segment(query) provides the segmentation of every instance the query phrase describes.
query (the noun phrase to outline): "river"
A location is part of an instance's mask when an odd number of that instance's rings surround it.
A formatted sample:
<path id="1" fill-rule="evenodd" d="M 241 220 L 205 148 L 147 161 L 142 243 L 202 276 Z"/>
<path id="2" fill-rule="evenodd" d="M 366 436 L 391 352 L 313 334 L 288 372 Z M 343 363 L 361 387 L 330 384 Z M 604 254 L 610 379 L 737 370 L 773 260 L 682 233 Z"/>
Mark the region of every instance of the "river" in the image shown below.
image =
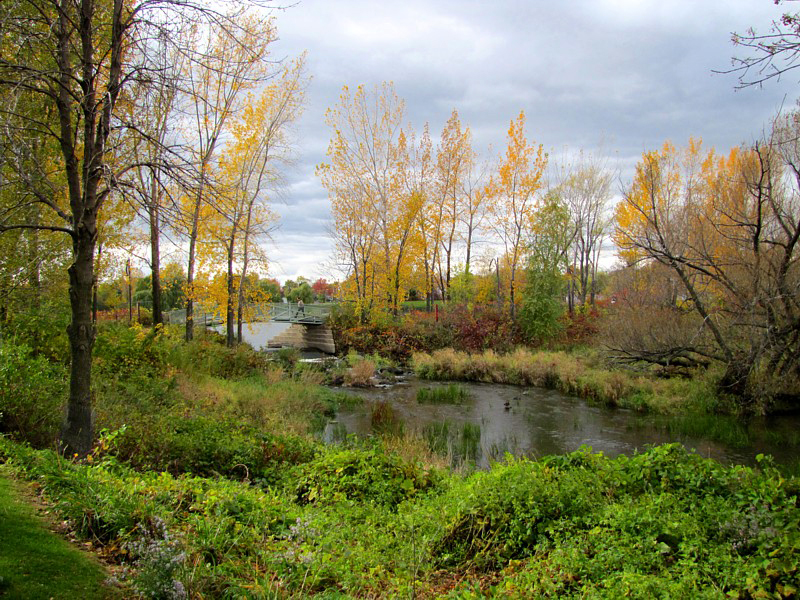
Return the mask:
<path id="1" fill-rule="evenodd" d="M 709 417 L 707 424 L 638 414 L 634 411 L 593 406 L 582 400 L 551 390 L 491 384 L 460 384 L 467 392 L 467 397 L 459 404 L 431 404 L 417 402 L 418 389 L 444 387 L 445 383 L 417 381 L 413 378 L 402 384 L 379 389 L 352 389 L 347 392 L 364 398 L 363 404 L 341 410 L 325 430 L 326 439 L 336 439 L 350 433 L 368 435 L 372 433 L 377 405 L 385 428 L 387 415 L 402 429 L 420 431 L 431 444 L 446 445 L 456 463 L 466 458 L 484 467 L 507 452 L 519 456 L 538 457 L 572 452 L 582 446 L 588 446 L 611 457 L 643 450 L 647 445 L 678 442 L 706 457 L 710 457 L 725 463 L 754 464 L 756 453 L 772 454 L 778 463 L 797 464 L 800 445 L 800 416 L 751 420 L 745 427 L 732 419 Z M 728 428 L 720 430 L 720 422 Z"/>

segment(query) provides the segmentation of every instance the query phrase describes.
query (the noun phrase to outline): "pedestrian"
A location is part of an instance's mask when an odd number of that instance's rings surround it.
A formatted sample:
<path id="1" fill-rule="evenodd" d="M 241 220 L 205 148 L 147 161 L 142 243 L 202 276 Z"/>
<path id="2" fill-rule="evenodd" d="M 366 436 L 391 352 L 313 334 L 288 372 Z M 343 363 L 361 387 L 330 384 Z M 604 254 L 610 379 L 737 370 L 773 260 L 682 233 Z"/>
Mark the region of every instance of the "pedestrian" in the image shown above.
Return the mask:
<path id="1" fill-rule="evenodd" d="M 297 315 L 303 314 L 304 316 L 304 303 L 302 299 L 299 299 L 297 305 Z"/>

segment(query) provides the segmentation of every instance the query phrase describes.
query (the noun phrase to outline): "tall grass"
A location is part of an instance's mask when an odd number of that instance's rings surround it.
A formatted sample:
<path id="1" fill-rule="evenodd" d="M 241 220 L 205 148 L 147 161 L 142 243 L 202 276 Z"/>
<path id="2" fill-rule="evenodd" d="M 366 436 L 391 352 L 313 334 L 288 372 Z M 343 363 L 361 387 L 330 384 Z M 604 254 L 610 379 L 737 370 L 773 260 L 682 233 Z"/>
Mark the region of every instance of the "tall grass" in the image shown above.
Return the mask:
<path id="1" fill-rule="evenodd" d="M 459 425 L 447 420 L 432 423 L 423 428 L 422 435 L 432 453 L 448 458 L 451 466 L 456 468 L 465 464 L 473 464 L 481 457 L 481 429 L 479 425 L 471 423 L 464 423 Z"/>
<path id="2" fill-rule="evenodd" d="M 694 380 L 661 380 L 630 372 L 603 368 L 595 356 L 575 353 L 541 351 L 533 352 L 524 348 L 518 348 L 512 352 L 501 354 L 488 350 L 479 354 L 472 354 L 451 349 L 438 350 L 430 354 L 418 353 L 412 358 L 415 373 L 422 379 L 468 381 L 542 387 L 552 389 L 596 403 L 612 407 L 624 407 L 643 412 L 670 414 L 693 409 L 708 412 L 719 406 L 708 377 Z"/>
<path id="3" fill-rule="evenodd" d="M 469 396 L 468 390 L 462 386 L 455 384 L 451 384 L 442 387 L 424 388 L 418 389 L 416 397 L 418 403 L 423 404 L 462 404 Z"/>

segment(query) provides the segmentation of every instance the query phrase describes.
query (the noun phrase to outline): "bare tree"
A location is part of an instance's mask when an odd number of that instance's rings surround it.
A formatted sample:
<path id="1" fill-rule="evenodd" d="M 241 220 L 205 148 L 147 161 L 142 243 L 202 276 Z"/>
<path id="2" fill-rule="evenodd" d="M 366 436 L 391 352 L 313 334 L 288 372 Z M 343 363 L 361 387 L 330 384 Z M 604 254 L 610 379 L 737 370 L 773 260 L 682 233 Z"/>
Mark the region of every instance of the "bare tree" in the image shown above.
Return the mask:
<path id="1" fill-rule="evenodd" d="M 611 185 L 613 174 L 601 159 L 585 155 L 582 151 L 576 162 L 563 168 L 557 188 L 557 193 L 566 204 L 569 212 L 572 231 L 570 246 L 568 306 L 571 314 L 574 310 L 576 298 L 580 305 L 594 304 L 596 292 L 596 278 L 600 252 L 610 224 L 608 207 L 612 196 Z"/>
<path id="2" fill-rule="evenodd" d="M 764 82 L 776 78 L 800 66 L 800 13 L 784 12 L 778 19 L 774 20 L 766 33 L 760 33 L 752 26 L 744 33 L 732 33 L 733 44 L 746 50 L 752 54 L 742 57 L 733 57 L 731 69 L 718 71 L 722 73 L 735 73 L 739 79 L 738 88 L 761 86 Z M 776 5 L 795 0 L 773 0 Z"/>

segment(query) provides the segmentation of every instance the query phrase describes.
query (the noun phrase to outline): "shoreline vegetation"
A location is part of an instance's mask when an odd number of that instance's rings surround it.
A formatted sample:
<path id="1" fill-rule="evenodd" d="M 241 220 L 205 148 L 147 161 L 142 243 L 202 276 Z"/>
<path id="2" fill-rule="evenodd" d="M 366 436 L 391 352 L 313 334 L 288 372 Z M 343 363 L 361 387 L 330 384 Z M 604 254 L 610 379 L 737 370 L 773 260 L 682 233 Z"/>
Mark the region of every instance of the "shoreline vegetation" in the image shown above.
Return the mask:
<path id="1" fill-rule="evenodd" d="M 86 460 L 68 460 L 53 451 L 58 426 L 52 417 L 63 383 L 63 366 L 38 359 L 26 346 L 2 343 L 3 434 L 0 438 L 0 459 L 5 473 L 36 482 L 42 497 L 79 539 L 91 541 L 96 551 L 118 566 L 122 585 L 148 598 L 240 597 L 249 598 L 332 597 L 602 597 L 793 598 L 800 587 L 800 483 L 761 456 L 757 467 L 724 466 L 674 445 L 657 446 L 630 457 L 609 458 L 584 448 L 570 454 L 533 460 L 508 456 L 484 472 L 464 463 L 454 469 L 437 432 L 402 432 L 389 427 L 384 435 L 324 444 L 319 433 L 338 407 L 358 400 L 320 385 L 333 376 L 360 386 L 375 370 L 386 369 L 385 358 L 348 355 L 329 375 L 287 351 L 268 356 L 242 345 L 232 350 L 210 333 L 185 344 L 177 330 L 110 325 L 102 328 L 95 347 L 98 441 Z M 604 404 L 606 393 L 622 407 L 643 390 L 663 400 L 646 405 L 656 414 L 670 414 L 694 405 L 710 410 L 711 381 L 663 380 L 605 375 L 591 352 L 528 352 L 468 354 L 444 350 L 414 356 L 413 367 L 421 377 L 486 380 L 584 390 Z M 444 396 L 422 396 L 424 402 L 457 402 L 464 392 L 455 383 Z"/>
<path id="2" fill-rule="evenodd" d="M 534 351 L 520 347 L 508 353 L 499 353 L 489 349 L 478 353 L 458 351 L 451 348 L 437 350 L 431 353 L 414 353 L 412 361 L 414 371 L 420 379 L 506 384 L 547 388 L 612 408 L 617 407 L 658 414 L 703 413 L 730 413 L 735 411 L 735 404 L 716 394 L 713 375 L 703 373 L 693 378 L 659 378 L 649 374 L 605 367 L 596 351 L 586 350 L 573 352 L 540 350 Z"/>

